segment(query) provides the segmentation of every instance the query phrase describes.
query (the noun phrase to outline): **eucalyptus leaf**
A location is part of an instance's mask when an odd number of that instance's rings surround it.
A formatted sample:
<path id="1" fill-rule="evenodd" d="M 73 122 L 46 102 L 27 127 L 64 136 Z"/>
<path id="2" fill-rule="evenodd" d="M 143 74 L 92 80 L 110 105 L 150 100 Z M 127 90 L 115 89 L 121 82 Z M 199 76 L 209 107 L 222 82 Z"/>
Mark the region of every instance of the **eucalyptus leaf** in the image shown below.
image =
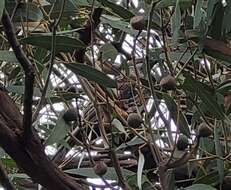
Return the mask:
<path id="1" fill-rule="evenodd" d="M 187 190 L 215 190 L 217 189 L 209 185 L 201 184 L 195 184 L 191 186 L 190 186 L 184 189 Z"/>
<path id="2" fill-rule="evenodd" d="M 172 6 L 176 6 L 176 0 L 162 0 L 160 1 L 156 4 L 155 9 L 159 9 L 166 8 Z M 192 0 L 179 0 L 180 7 L 183 9 L 188 7 L 191 6 L 192 2 Z"/>
<path id="3" fill-rule="evenodd" d="M 86 47 L 86 45 L 81 41 L 76 38 L 73 38 L 65 36 L 56 36 L 55 48 L 55 52 L 57 53 L 62 52 L 72 52 L 75 50 L 82 49 Z M 52 35 L 48 35 L 42 34 L 44 35 L 32 35 L 28 37 L 21 40 L 24 43 L 39 47 L 43 48 L 47 50 L 51 50 L 52 46 Z"/>
<path id="4" fill-rule="evenodd" d="M 61 113 L 56 123 L 56 125 L 52 131 L 50 135 L 46 141 L 46 145 L 51 145 L 55 143 L 59 143 L 64 139 L 68 132 L 70 127 L 64 120 L 62 116 L 63 116 L 63 113 Z"/>
<path id="5" fill-rule="evenodd" d="M 43 18 L 43 14 L 41 10 L 37 5 L 37 4 L 33 2 L 29 2 L 25 3 L 21 2 L 17 8 L 16 10 L 15 17 L 18 19 L 16 20 L 21 20 L 21 18 L 26 21 L 28 19 L 32 21 L 41 21 Z"/>
<path id="6" fill-rule="evenodd" d="M 216 89 L 217 92 L 224 94 L 231 91 L 231 80 L 225 80 L 223 83 L 219 84 L 217 88 Z"/>
<path id="7" fill-rule="evenodd" d="M 126 143 L 122 143 L 118 148 L 117 146 L 117 150 L 125 148 L 131 146 L 140 145 L 145 143 L 145 141 L 136 136 L 137 137 L 135 137 L 128 142 Z"/>
<path id="8" fill-rule="evenodd" d="M 102 52 L 102 61 L 104 61 L 111 60 L 109 61 L 114 62 L 118 54 L 118 53 L 115 47 L 110 43 L 108 43 L 104 44 L 100 49 L 101 54 Z"/>
<path id="9" fill-rule="evenodd" d="M 137 184 L 140 190 L 141 188 L 142 190 L 142 174 L 145 161 L 145 160 L 144 156 L 140 150 L 139 151 L 139 157 L 138 162 L 137 177 Z"/>
<path id="10" fill-rule="evenodd" d="M 18 94 L 19 95 L 23 95 L 24 93 L 24 86 L 16 85 L 11 85 L 5 88 L 9 91 L 9 92 Z M 39 88 L 34 88 L 34 93 L 33 95 L 37 97 L 41 97 L 41 92 Z"/>
<path id="11" fill-rule="evenodd" d="M 127 136 L 128 136 L 128 134 L 125 129 L 125 128 L 122 124 L 118 119 L 114 118 L 111 124 L 116 127 L 119 131 L 123 133 Z"/>
<path id="12" fill-rule="evenodd" d="M 0 3 L 0 19 L 1 19 L 5 6 L 5 0 L 1 0 Z"/>
<path id="13" fill-rule="evenodd" d="M 182 133 L 188 137 L 190 137 L 190 132 L 189 128 L 188 123 L 184 115 L 181 111 L 177 111 L 177 105 L 173 98 L 168 95 L 163 95 L 163 99 L 165 100 L 165 104 L 166 104 L 169 111 L 170 112 L 170 116 L 178 126 L 180 133 Z"/>
<path id="14" fill-rule="evenodd" d="M 172 23 L 171 25 L 173 33 L 172 39 L 173 45 L 174 46 L 178 45 L 177 44 L 177 41 L 179 36 L 179 32 L 181 24 L 181 13 L 180 6 L 179 4 L 180 0 L 177 0 L 176 3 L 175 10 L 173 16 L 171 18 L 171 23 Z"/>
<path id="15" fill-rule="evenodd" d="M 86 78 L 87 79 L 91 81 L 93 81 L 105 87 L 116 88 L 117 86 L 117 85 L 116 81 L 112 79 L 105 74 L 98 70 L 88 65 L 86 65 L 78 63 L 68 63 L 64 65 L 74 73 L 77 75 L 79 75 Z"/>
<path id="16" fill-rule="evenodd" d="M 12 62 L 13 63 L 18 63 L 18 61 L 13 51 L 4 50 L 0 50 L 0 61 Z"/>
<path id="17" fill-rule="evenodd" d="M 79 175 L 84 177 L 93 178 L 98 178 L 98 175 L 96 175 L 93 169 L 94 168 L 79 168 L 77 169 L 73 169 L 65 170 L 66 173 Z M 105 179 L 113 180 L 117 180 L 117 175 L 115 169 L 113 167 L 109 167 L 107 168 L 107 172 L 104 176 Z M 135 174 L 134 172 L 124 169 L 122 169 L 123 176 L 126 178 L 130 176 Z"/>
<path id="18" fill-rule="evenodd" d="M 203 15 L 201 14 L 203 14 L 202 10 L 203 0 L 198 0 L 196 4 L 195 14 L 194 19 L 193 28 L 195 28 L 199 26 L 201 19 Z"/>
<path id="19" fill-rule="evenodd" d="M 217 96 L 215 92 L 209 86 L 204 83 L 198 81 L 194 79 L 187 73 L 183 74 L 186 78 L 182 86 L 183 89 L 187 91 L 193 92 L 200 97 L 203 102 L 204 103 L 206 104 L 209 111 L 212 115 L 218 119 L 222 119 L 225 118 L 224 110 L 221 107 L 218 103 L 217 100 Z"/>
<path id="20" fill-rule="evenodd" d="M 128 19 L 127 20 L 134 16 L 134 14 L 130 11 L 122 6 L 119 5 L 113 2 L 106 0 L 98 0 L 103 6 L 107 8 L 106 10 L 107 10 L 115 14 L 116 15 L 117 15 L 124 19 Z"/>
<path id="21" fill-rule="evenodd" d="M 222 158 L 223 157 L 222 148 L 219 140 L 220 136 L 219 132 L 219 128 L 221 128 L 221 125 L 218 129 L 218 126 L 215 126 L 214 133 L 214 137 L 215 145 L 216 155 Z M 224 178 L 224 161 L 220 159 L 217 159 L 217 167 L 219 175 L 219 179 L 220 183 L 222 183 Z"/>

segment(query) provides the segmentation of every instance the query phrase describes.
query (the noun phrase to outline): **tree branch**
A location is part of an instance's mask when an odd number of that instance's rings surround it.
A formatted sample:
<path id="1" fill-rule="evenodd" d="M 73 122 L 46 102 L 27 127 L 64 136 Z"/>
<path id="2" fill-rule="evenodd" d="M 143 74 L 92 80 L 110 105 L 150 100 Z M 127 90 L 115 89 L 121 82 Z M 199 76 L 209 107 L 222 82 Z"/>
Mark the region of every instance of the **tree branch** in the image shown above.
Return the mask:
<path id="1" fill-rule="evenodd" d="M 22 139 L 26 140 L 31 134 L 32 132 L 32 113 L 33 93 L 33 86 L 35 77 L 34 70 L 33 66 L 29 59 L 27 58 L 18 41 L 16 37 L 13 25 L 7 11 L 5 9 L 3 12 L 2 18 L 2 22 L 7 39 L 12 48 L 14 52 L 16 57 L 21 65 L 24 71 L 25 75 L 25 86 L 24 90 L 23 111 L 24 111 L 23 122 L 24 132 L 23 137 L 27 137 Z"/>
<path id="2" fill-rule="evenodd" d="M 82 189 L 82 186 L 74 181 L 74 180 L 64 173 L 56 166 L 52 163 L 50 159 L 45 155 L 44 149 L 39 138 L 36 133 L 32 133 L 31 138 L 27 139 L 26 147 L 24 142 L 22 143 L 21 137 L 19 138 L 20 133 L 22 128 L 20 125 L 22 118 L 22 116 L 13 101 L 9 101 L 9 96 L 4 92 L 0 90 L 0 105 L 5 105 L 1 107 L 0 116 L 0 145 L 11 158 L 15 161 L 19 168 L 23 169 L 25 173 L 31 177 L 33 181 L 40 184 L 47 189 L 50 190 L 56 189 L 57 190 L 78 190 Z M 15 118 L 10 122 L 9 118 L 5 118 L 8 115 L 12 116 L 13 112 L 15 116 L 20 118 Z"/>

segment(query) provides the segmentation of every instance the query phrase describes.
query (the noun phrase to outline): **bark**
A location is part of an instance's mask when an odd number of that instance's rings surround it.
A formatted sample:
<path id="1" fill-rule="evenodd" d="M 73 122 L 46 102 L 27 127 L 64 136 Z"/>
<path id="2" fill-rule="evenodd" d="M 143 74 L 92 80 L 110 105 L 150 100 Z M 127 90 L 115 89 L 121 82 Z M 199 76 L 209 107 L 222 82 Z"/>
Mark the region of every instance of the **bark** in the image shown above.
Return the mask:
<path id="1" fill-rule="evenodd" d="M 27 175 L 31 177 L 33 181 L 38 183 L 48 189 L 53 190 L 53 189 L 60 190 L 74 190 L 83 189 L 81 185 L 77 183 L 71 178 L 54 165 L 51 161 L 46 155 L 43 147 L 37 134 L 33 132 L 32 136 L 25 142 L 22 137 L 23 135 L 22 118 L 23 118 L 19 110 L 15 104 L 10 98 L 6 92 L 0 90 L 0 103 L 1 107 L 0 112 L 0 145 L 11 157 L 17 163 L 18 167 L 23 169 Z"/>

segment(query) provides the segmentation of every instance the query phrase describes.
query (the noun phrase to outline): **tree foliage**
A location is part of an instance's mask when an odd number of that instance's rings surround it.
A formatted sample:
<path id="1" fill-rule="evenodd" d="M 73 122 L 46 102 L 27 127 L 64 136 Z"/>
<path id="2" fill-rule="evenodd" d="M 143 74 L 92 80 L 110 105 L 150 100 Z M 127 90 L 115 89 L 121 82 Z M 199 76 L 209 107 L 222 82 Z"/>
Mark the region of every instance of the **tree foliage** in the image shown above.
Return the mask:
<path id="1" fill-rule="evenodd" d="M 63 190 L 107 188 L 112 189 L 158 189 L 167 190 L 176 189 L 197 190 L 230 189 L 230 144 L 231 132 L 230 128 L 231 100 L 230 70 L 231 54 L 230 42 L 231 36 L 231 1 L 211 0 L 130 0 L 28 0 L 1 0 L 0 5 L 1 31 L 0 70 L 1 87 L 0 92 L 0 143 L 1 149 L 0 182 L 5 189 L 37 189 L 41 188 Z M 88 181 L 95 178 L 100 179 L 100 184 Z"/>

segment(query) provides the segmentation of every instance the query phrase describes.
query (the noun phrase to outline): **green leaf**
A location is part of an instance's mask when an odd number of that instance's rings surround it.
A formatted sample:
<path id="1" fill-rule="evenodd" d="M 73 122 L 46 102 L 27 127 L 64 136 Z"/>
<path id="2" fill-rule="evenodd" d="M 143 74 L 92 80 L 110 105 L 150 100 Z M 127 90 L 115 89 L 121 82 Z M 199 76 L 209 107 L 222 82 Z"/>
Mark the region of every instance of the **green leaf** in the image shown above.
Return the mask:
<path id="1" fill-rule="evenodd" d="M 205 151 L 211 154 L 215 154 L 215 147 L 214 143 L 215 144 L 213 140 L 213 139 L 206 138 L 202 138 L 200 141 L 200 145 L 199 146 L 202 151 Z"/>
<path id="2" fill-rule="evenodd" d="M 231 80 L 227 80 L 225 81 L 219 85 L 218 86 L 216 89 L 216 91 L 222 94 L 226 94 L 225 93 L 230 91 L 231 89 Z"/>
<path id="3" fill-rule="evenodd" d="M 81 168 L 77 169 L 73 169 L 65 170 L 66 173 L 79 175 L 84 177 L 93 178 L 98 178 L 98 175 L 96 175 L 93 169 L 94 168 Z M 112 167 L 108 167 L 107 172 L 104 176 L 105 179 L 113 180 L 117 180 L 117 175 L 115 169 Z M 131 171 L 124 169 L 122 169 L 123 176 L 126 178 L 127 178 L 132 175 L 135 175 L 135 173 Z"/>
<path id="4" fill-rule="evenodd" d="M 126 143 L 122 143 L 117 149 L 117 150 L 122 149 L 127 147 L 132 146 L 143 144 L 145 143 L 145 141 L 136 136 L 128 142 Z"/>
<path id="5" fill-rule="evenodd" d="M 138 162 L 137 177 L 137 184 L 140 190 L 141 188 L 142 190 L 142 174 L 145 161 L 145 160 L 144 156 L 140 150 L 139 151 L 139 158 Z"/>
<path id="6" fill-rule="evenodd" d="M 127 136 L 128 136 L 128 134 L 125 129 L 123 125 L 122 124 L 118 119 L 114 118 L 111 124 L 116 127 L 119 131 L 123 133 Z"/>
<path id="7" fill-rule="evenodd" d="M 77 75 L 79 75 L 86 78 L 87 79 L 91 81 L 93 81 L 105 87 L 116 88 L 117 86 L 117 85 L 116 81 L 107 76 L 107 75 L 92 67 L 91 66 L 78 63 L 68 63 L 64 65 L 74 73 Z"/>
<path id="8" fill-rule="evenodd" d="M 187 190 L 215 190 L 217 189 L 209 185 L 201 184 L 195 184 L 191 186 L 190 186 L 184 189 Z"/>
<path id="9" fill-rule="evenodd" d="M 8 169 L 12 168 L 11 169 L 17 168 L 17 165 L 14 160 L 10 158 L 5 155 L 5 156 L 1 158 L 1 162 L 6 166 L 7 166 Z"/>
<path id="10" fill-rule="evenodd" d="M 177 52 L 169 52 L 170 59 L 173 61 L 179 61 L 179 60 L 184 63 L 189 60 L 189 59 L 192 55 L 191 53 Z M 160 54 L 160 58 L 165 59 L 165 55 L 166 54 L 162 53 Z M 196 54 L 194 57 L 194 59 L 198 57 Z"/>
<path id="11" fill-rule="evenodd" d="M 83 97 L 82 97 L 78 94 L 77 93 L 65 92 L 58 92 L 57 95 L 50 95 L 45 98 L 50 100 L 48 101 L 50 102 L 46 102 L 48 103 L 51 102 L 52 104 L 61 102 L 73 100 L 74 98 L 83 99 Z"/>
<path id="12" fill-rule="evenodd" d="M 169 185 L 169 190 L 176 190 L 175 183 L 176 185 L 174 171 L 175 170 L 171 169 L 167 171 L 165 175 L 166 175 L 166 179 L 168 180 L 166 180 L 168 185 Z"/>
<path id="13" fill-rule="evenodd" d="M 176 0 L 162 0 L 160 1 L 156 4 L 155 9 L 161 9 L 166 8 L 172 6 L 176 6 Z M 179 0 L 180 8 L 184 9 L 191 6 L 192 2 L 192 0 Z"/>
<path id="14" fill-rule="evenodd" d="M 220 137 L 219 130 L 218 126 L 215 126 L 214 133 L 214 137 L 215 145 L 216 155 L 220 157 L 223 157 L 221 144 L 220 143 L 219 139 Z M 222 184 L 224 177 L 224 161 L 220 159 L 217 159 L 217 167 L 219 175 L 219 180 L 221 184 Z"/>
<path id="15" fill-rule="evenodd" d="M 199 96 L 202 101 L 202 102 L 206 104 L 209 111 L 212 115 L 218 119 L 223 119 L 225 116 L 224 111 L 220 106 L 217 101 L 217 96 L 213 90 L 207 85 L 192 78 L 188 73 L 184 73 L 184 75 L 186 78 L 182 86 L 183 89 L 187 91 L 193 92 L 197 95 Z"/>
<path id="16" fill-rule="evenodd" d="M 107 0 L 98 0 L 103 6 L 110 9 L 112 13 L 113 13 L 119 16 L 124 19 L 128 19 L 127 20 L 134 16 L 134 14 L 127 9 L 113 2 L 111 2 Z M 108 10 L 107 8 L 106 10 Z"/>
<path id="17" fill-rule="evenodd" d="M 30 178 L 27 174 L 21 173 L 12 173 L 14 174 L 9 174 L 9 177 L 12 178 L 16 178 L 25 179 L 29 179 Z"/>
<path id="18" fill-rule="evenodd" d="M 196 6 L 194 19 L 193 28 L 195 28 L 199 26 L 201 19 L 203 15 L 202 9 L 203 1 L 204 0 L 198 0 Z"/>
<path id="19" fill-rule="evenodd" d="M 129 25 L 129 23 L 125 21 L 122 20 L 122 19 L 115 16 L 107 15 L 102 15 L 101 18 L 101 23 L 103 24 L 107 24 L 114 28 L 121 30 L 125 32 L 134 36 L 138 34 L 138 31 L 134 30 L 133 29 L 128 27 Z"/>
<path id="20" fill-rule="evenodd" d="M 68 132 L 70 126 L 65 122 L 62 116 L 63 116 L 63 113 L 61 113 L 56 123 L 56 125 L 52 131 L 51 135 L 50 135 L 46 141 L 46 145 L 51 145 L 55 143 L 59 143 L 64 139 Z"/>
<path id="21" fill-rule="evenodd" d="M 9 92 L 18 94 L 19 95 L 23 95 L 24 93 L 24 86 L 16 85 L 11 85 L 5 88 L 9 91 Z M 41 92 L 39 88 L 34 88 L 34 91 L 33 96 L 40 97 L 41 97 Z"/>
<path id="22" fill-rule="evenodd" d="M 70 2 L 77 8 L 81 6 L 90 6 L 92 2 L 89 2 L 89 0 L 69 0 L 69 2 Z"/>
<path id="23" fill-rule="evenodd" d="M 171 18 L 171 26 L 173 34 L 172 39 L 173 46 L 176 46 L 177 45 L 177 41 L 179 36 L 179 32 L 181 24 L 181 12 L 179 2 L 179 0 L 177 0 L 176 3 L 176 5 L 174 13 L 172 17 Z"/>
<path id="24" fill-rule="evenodd" d="M 76 17 L 77 8 L 80 8 L 76 6 L 79 3 L 81 3 L 81 6 L 85 4 L 80 2 L 85 0 L 66 0 L 66 1 L 63 12 L 62 16 L 61 21 L 69 22 L 71 20 L 70 18 L 71 16 Z M 48 12 L 52 11 L 51 12 L 49 15 L 51 19 L 57 19 L 60 13 L 60 12 L 62 5 L 62 1 L 64 0 L 47 0 L 50 4 L 50 6 L 45 6 L 44 9 L 47 13 Z"/>
<path id="25" fill-rule="evenodd" d="M 213 17 L 212 16 L 214 10 L 214 6 L 217 2 L 219 0 L 209 0 L 207 6 L 207 21 L 209 26 L 211 22 Z"/>
<path id="26" fill-rule="evenodd" d="M 15 14 L 15 18 L 16 16 L 17 20 L 20 20 L 20 22 L 22 17 L 25 20 L 30 19 L 28 20 L 37 21 L 41 21 L 43 18 L 43 14 L 41 10 L 37 4 L 36 3 L 28 2 L 26 3 L 20 3 Z"/>
<path id="27" fill-rule="evenodd" d="M 1 19 L 3 12 L 3 11 L 5 7 L 5 0 L 1 0 L 0 3 L 0 19 Z"/>
<path id="28" fill-rule="evenodd" d="M 222 39 L 223 37 L 223 33 L 222 29 L 223 22 L 222 22 L 224 18 L 225 8 L 223 5 L 224 4 L 220 1 L 219 1 L 215 4 L 212 17 L 212 20 L 207 33 L 211 38 L 218 39 Z"/>
<path id="29" fill-rule="evenodd" d="M 114 62 L 118 54 L 118 53 L 115 47 L 110 43 L 107 43 L 105 44 L 101 47 L 99 51 L 102 52 L 102 61 L 104 61 L 111 60 L 109 61 Z"/>
<path id="30" fill-rule="evenodd" d="M 176 125 L 178 125 L 178 126 L 180 133 L 182 133 L 188 137 L 190 137 L 190 132 L 188 124 L 186 119 L 183 113 L 181 112 L 180 111 L 178 116 L 177 106 L 176 103 L 172 97 L 168 95 L 163 95 L 163 100 L 164 98 L 167 107 L 170 113 L 171 118 L 173 119 Z"/>
<path id="31" fill-rule="evenodd" d="M 231 25 L 230 21 L 231 15 L 231 2 L 229 1 L 227 1 L 227 6 L 225 8 L 224 19 L 223 17 L 222 31 L 224 31 L 226 34 L 226 32 L 230 32 L 231 30 Z"/>
<path id="32" fill-rule="evenodd" d="M 75 50 L 81 49 L 86 47 L 86 45 L 81 41 L 76 38 L 72 38 L 65 36 L 56 36 L 56 41 L 55 45 L 56 53 L 63 52 L 72 52 Z M 52 42 L 52 37 L 53 36 L 44 34 L 42 35 L 33 35 L 23 39 L 22 38 L 22 42 L 25 43 L 35 46 L 43 48 L 49 50 L 51 50 Z"/>
<path id="33" fill-rule="evenodd" d="M 221 64 L 223 64 L 227 66 L 230 66 L 231 62 L 231 58 L 230 56 L 214 50 L 210 49 L 206 47 L 205 46 L 204 51 L 205 53 L 210 56 L 216 59 L 226 61 Z"/>
<path id="34" fill-rule="evenodd" d="M 215 186 L 215 185 L 219 184 L 219 175 L 218 171 L 211 171 L 213 172 L 205 173 L 204 175 L 196 177 L 195 181 L 192 183 L 197 184 L 207 184 Z M 228 172 L 226 169 L 225 174 L 225 176 Z"/>
<path id="35" fill-rule="evenodd" d="M 13 51 L 3 50 L 1 50 L 0 53 L 0 61 L 4 61 L 9 62 L 17 63 L 18 61 Z"/>

